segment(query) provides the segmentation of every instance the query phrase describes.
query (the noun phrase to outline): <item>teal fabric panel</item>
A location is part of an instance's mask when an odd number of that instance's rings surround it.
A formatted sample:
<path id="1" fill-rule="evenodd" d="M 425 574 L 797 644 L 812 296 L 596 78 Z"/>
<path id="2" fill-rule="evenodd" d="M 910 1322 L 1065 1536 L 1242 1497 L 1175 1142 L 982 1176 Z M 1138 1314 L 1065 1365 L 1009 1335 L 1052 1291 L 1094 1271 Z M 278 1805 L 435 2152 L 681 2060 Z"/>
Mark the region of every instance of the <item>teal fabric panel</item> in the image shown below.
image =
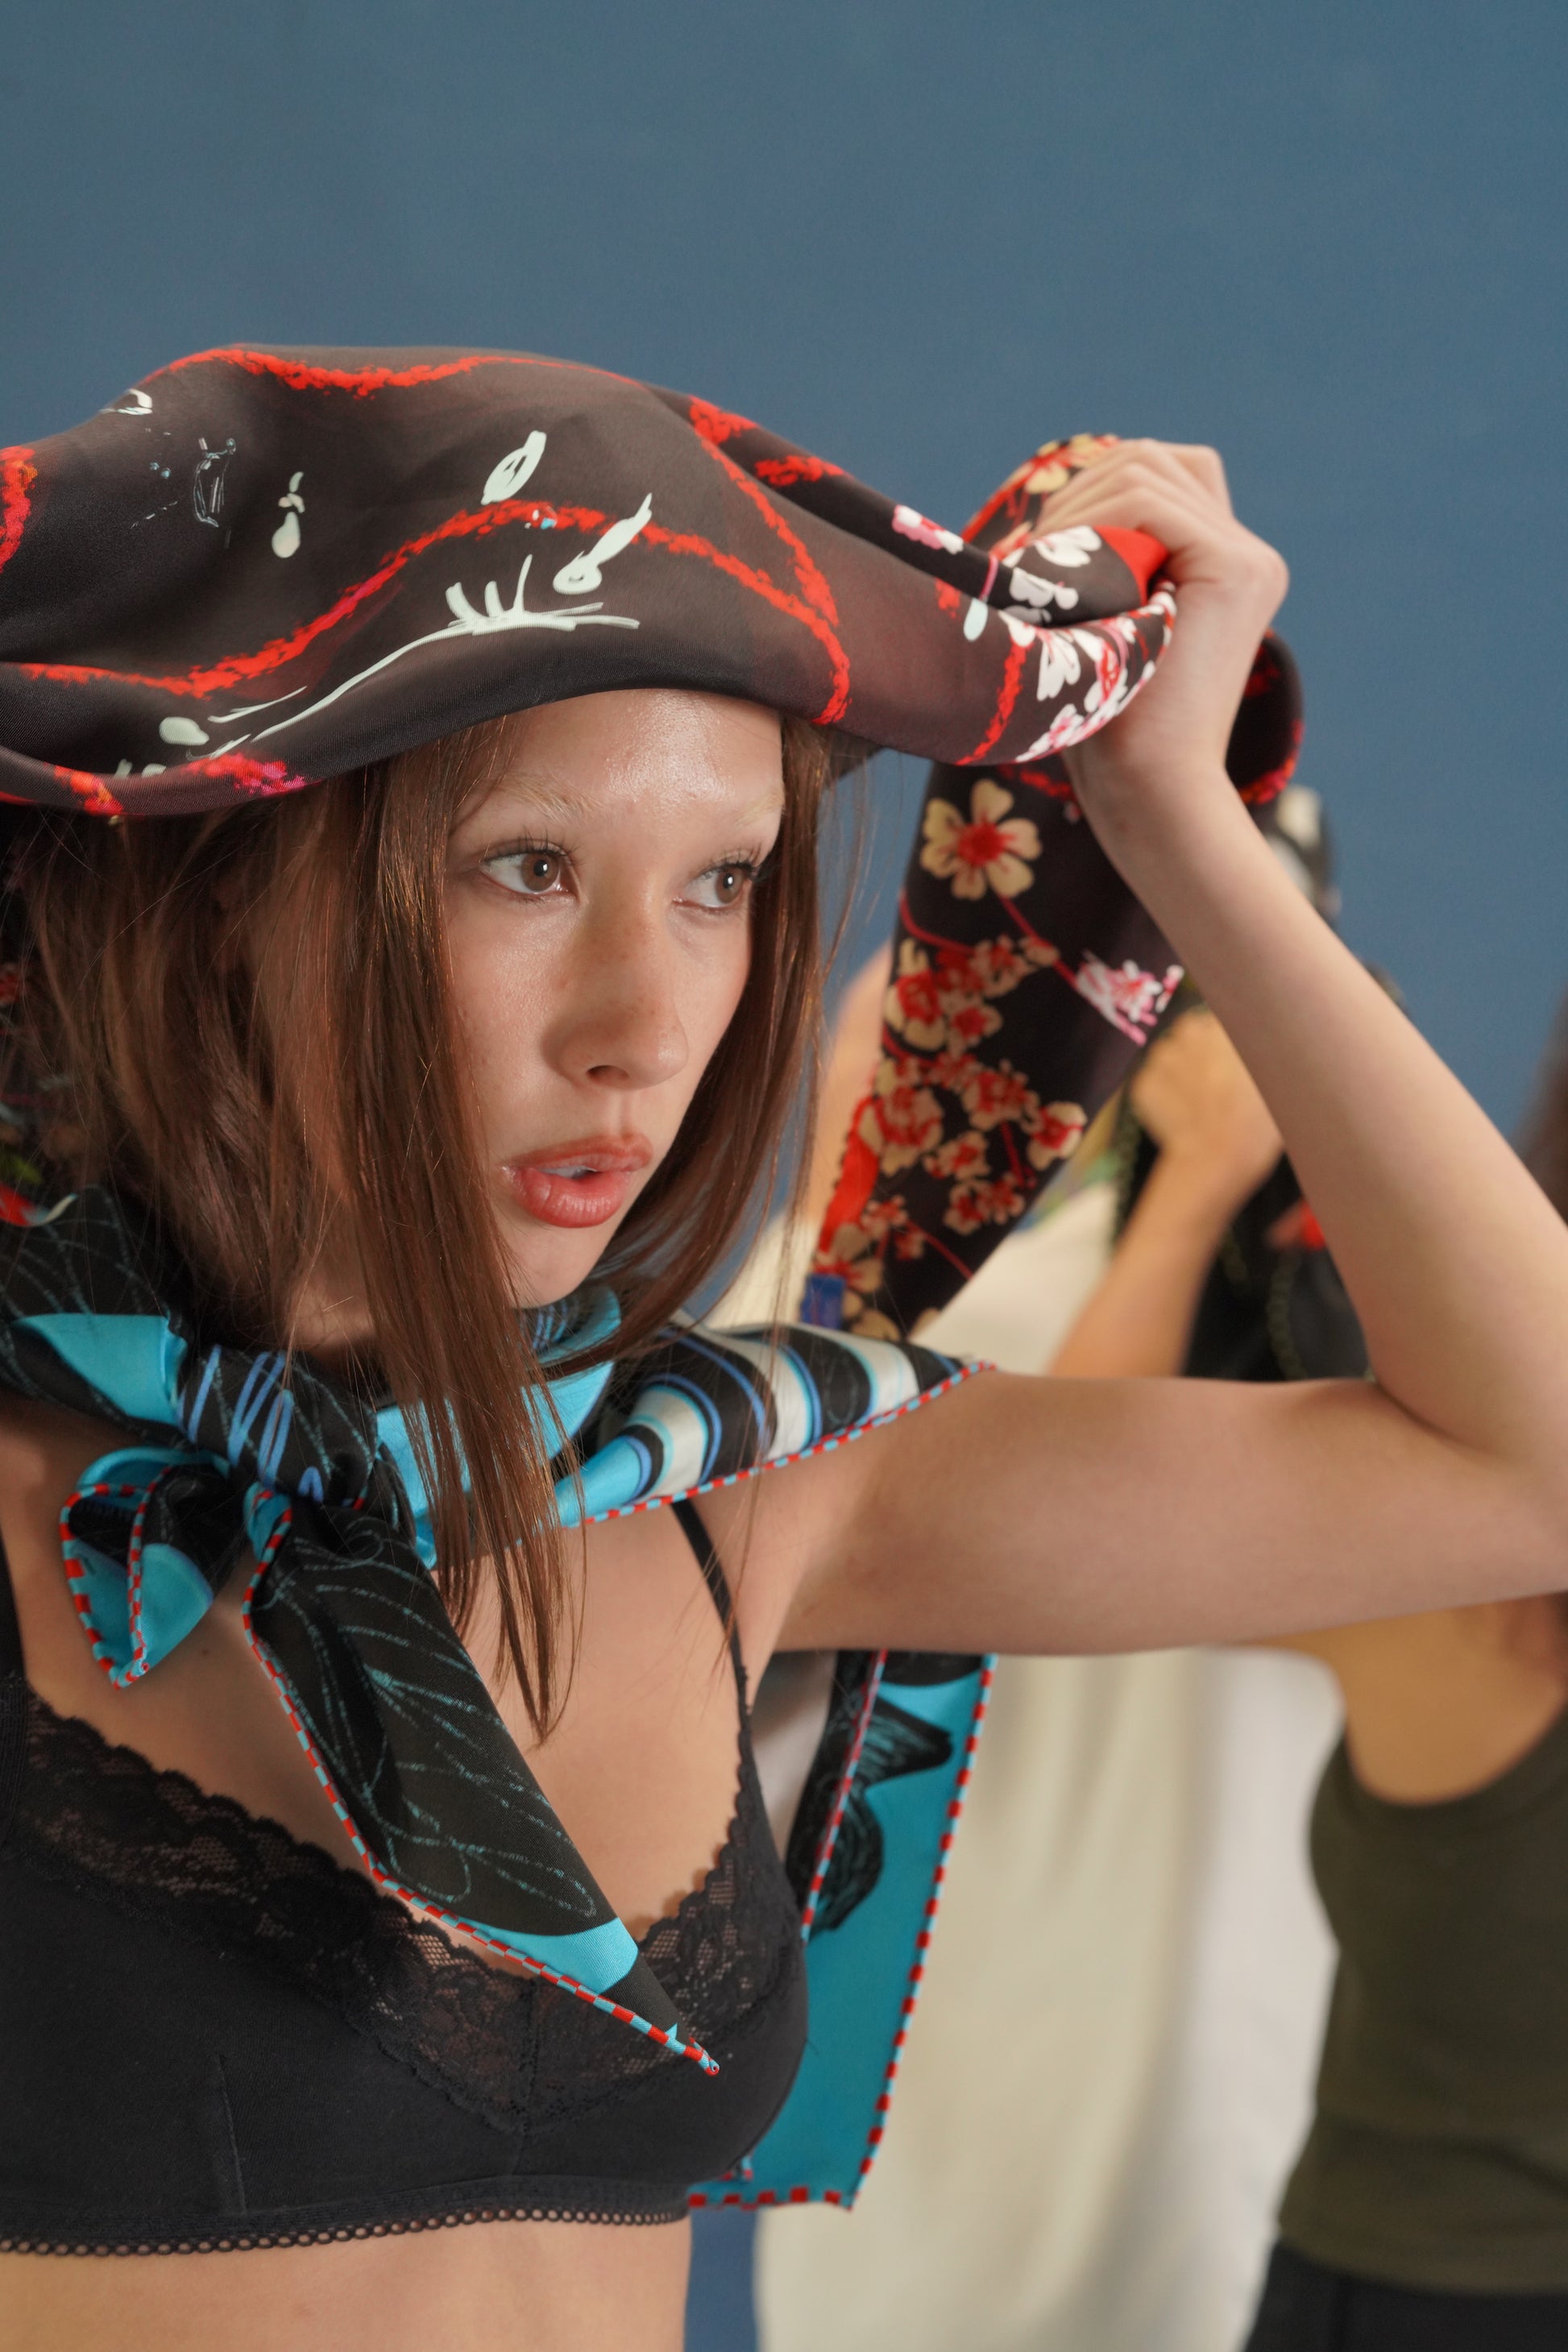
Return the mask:
<path id="1" fill-rule="evenodd" d="M 949 1732 L 953 1748 L 945 1766 L 877 1784 L 865 1796 L 883 1831 L 884 1856 L 881 1875 L 866 1899 L 835 1929 L 813 1934 L 806 1947 L 810 2022 L 801 2073 L 777 2120 L 753 2153 L 748 2178 L 708 2182 L 699 2193 L 709 2202 L 780 2203 L 809 2199 L 852 2203 L 881 2117 L 879 2110 L 904 2019 L 903 2013 L 959 1786 L 989 1681 L 984 1667 L 948 1684 L 884 1686 L 892 1704 Z"/>
<path id="2" fill-rule="evenodd" d="M 39 1314 L 17 1318 L 17 1328 L 36 1330 L 64 1362 L 132 1419 L 159 1424 L 178 1425 L 175 1395 L 186 1348 L 160 1316 L 95 1314 Z"/>

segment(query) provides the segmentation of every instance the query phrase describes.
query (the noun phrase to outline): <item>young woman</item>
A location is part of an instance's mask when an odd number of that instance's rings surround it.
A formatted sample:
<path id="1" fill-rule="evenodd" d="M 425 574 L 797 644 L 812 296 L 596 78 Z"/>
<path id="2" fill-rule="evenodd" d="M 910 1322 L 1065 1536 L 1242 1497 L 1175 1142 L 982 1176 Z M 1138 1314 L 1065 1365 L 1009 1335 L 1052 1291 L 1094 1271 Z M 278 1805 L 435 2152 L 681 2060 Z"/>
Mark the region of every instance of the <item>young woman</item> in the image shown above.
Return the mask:
<path id="1" fill-rule="evenodd" d="M 1563 2155 L 1568 2063 L 1559 2016 L 1568 1931 L 1559 1869 L 1568 1819 L 1568 1632 L 1560 1592 L 1380 1619 L 1284 1638 L 1333 1673 L 1345 1706 L 1345 1735 L 1322 1776 L 1312 1816 L 1312 1867 L 1342 1953 L 1321 2062 L 1317 2115 L 1289 2185 L 1249 2352 L 1334 2352 L 1364 2342 L 1395 2352 L 1525 2352 L 1562 2343 L 1568 2326 L 1568 2172 Z M 1254 1377 L 1278 1380 L 1353 1372 L 1361 1339 L 1321 1246 L 1300 1247 L 1302 1218 L 1268 1109 L 1212 1013 L 1185 1014 L 1152 1049 L 1131 1091 L 1138 1121 L 1158 1149 L 1111 1264 L 1052 1368 L 1069 1377 L 1157 1376 L 1251 1357 Z M 1561 1208 L 1568 1105 L 1560 1051 L 1548 1071 L 1527 1157 Z"/>
<path id="2" fill-rule="evenodd" d="M 730 1614 L 747 1675 L 780 1649 L 1082 1650 L 1245 1637 L 1552 1587 L 1568 1544 L 1568 1235 L 1500 1137 L 1279 873 L 1226 778 L 1226 741 L 1285 566 L 1236 520 L 1213 452 L 1132 443 L 1065 481 L 1046 518 L 1065 559 L 1157 541 L 1181 625 L 1145 692 L 1096 691 L 1116 720 L 1070 751 L 1073 787 L 1098 840 L 1185 958 L 1264 1091 L 1356 1300 L 1378 1381 L 1299 1387 L 946 1378 L 916 1350 L 831 1349 L 921 1408 L 872 1423 L 819 1386 L 825 1424 L 867 1433 L 816 1450 L 801 1387 L 787 1474 L 700 1477 L 700 1511 L 623 1509 L 700 1399 L 671 1375 L 661 1411 L 585 1442 L 557 1497 L 584 1537 L 552 1540 L 547 1462 L 602 1399 L 616 1288 L 634 1340 L 718 1254 L 778 1129 L 800 1001 L 816 762 L 773 638 L 708 627 L 709 558 L 687 611 L 703 661 L 607 568 L 628 545 L 716 549 L 717 520 L 650 540 L 676 467 L 651 468 L 647 508 L 542 500 L 544 430 L 498 454 L 477 507 L 407 531 L 405 568 L 515 524 L 555 593 L 448 590 L 449 625 L 376 637 L 392 558 L 355 604 L 332 535 L 386 493 L 369 459 L 383 395 L 493 357 L 347 368 L 243 353 L 158 376 L 82 434 L 145 433 L 149 518 L 215 368 L 242 409 L 203 427 L 174 550 L 160 571 L 93 506 L 92 439 L 42 452 L 12 536 L 5 789 L 87 809 L 20 837 L 15 872 L 30 937 L 20 1024 L 39 1139 L 81 1190 L 52 1213 L 17 1205 L 5 1266 L 0 1522 L 15 1603 L 0 1927 L 4 2204 L 0 2296 L 15 2347 L 375 2346 L 673 2347 L 679 2340 L 685 2231 L 680 2190 L 743 2160 L 785 2091 L 803 2041 L 797 1923 L 767 1845 L 727 1659 Z M 170 666 L 195 578 L 205 629 L 233 618 L 207 549 L 258 550 L 247 453 L 306 430 L 305 393 L 337 404 L 288 480 L 264 582 L 283 653 Z M 921 577 L 883 707 L 971 695 L 988 613 Z M 792 552 L 802 642 L 852 628 L 853 564 L 830 587 Z M 111 774 L 112 719 L 197 755 L 153 777 L 154 815 L 142 779 Z M 574 664 L 579 631 L 646 621 L 620 675 Z M 728 499 L 741 421 L 706 411 L 696 464 Z M 637 426 L 653 398 L 595 378 L 581 414 Z M 413 516 L 447 446 L 428 420 L 399 478 Z M 363 629 L 338 668 L 268 698 L 341 628 Z M 995 658 L 1013 681 L 1042 641 L 1016 614 Z M 307 626 L 287 567 L 310 558 L 321 619 Z M 245 806 L 210 814 L 227 761 L 244 769 Z M 1032 744 L 1038 706 L 998 753 Z"/>

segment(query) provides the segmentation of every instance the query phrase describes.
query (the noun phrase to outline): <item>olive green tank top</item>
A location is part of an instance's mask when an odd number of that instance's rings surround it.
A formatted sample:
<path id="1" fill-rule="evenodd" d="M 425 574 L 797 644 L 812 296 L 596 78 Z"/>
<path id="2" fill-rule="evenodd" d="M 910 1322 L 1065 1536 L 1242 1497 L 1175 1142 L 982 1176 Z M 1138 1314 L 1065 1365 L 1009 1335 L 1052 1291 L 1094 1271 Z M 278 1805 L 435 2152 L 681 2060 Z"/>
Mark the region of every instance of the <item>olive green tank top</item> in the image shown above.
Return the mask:
<path id="1" fill-rule="evenodd" d="M 1288 2243 L 1320 2263 L 1359 2275 L 1421 2288 L 1513 2292 L 1568 2290 L 1568 1708 L 1531 1750 L 1501 1778 L 1458 1800 L 1414 1805 L 1380 1801 L 1357 1783 L 1342 1743 L 1331 1759 L 1317 1795 L 1311 1827 L 1312 1868 L 1341 1954 L 1323 2046 L 1315 2120 L 1281 2204 L 1280 2234 Z"/>

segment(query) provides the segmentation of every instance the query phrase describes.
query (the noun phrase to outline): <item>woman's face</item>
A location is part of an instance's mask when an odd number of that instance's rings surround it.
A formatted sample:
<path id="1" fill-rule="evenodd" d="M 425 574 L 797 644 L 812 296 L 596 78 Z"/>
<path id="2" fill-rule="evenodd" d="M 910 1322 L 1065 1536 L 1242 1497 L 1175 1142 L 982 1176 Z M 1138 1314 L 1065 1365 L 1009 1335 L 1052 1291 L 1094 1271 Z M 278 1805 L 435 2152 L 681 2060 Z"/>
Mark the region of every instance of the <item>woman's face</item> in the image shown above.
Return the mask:
<path id="1" fill-rule="evenodd" d="M 449 841 L 446 909 L 457 1009 L 477 1085 L 484 1164 L 519 1305 L 540 1305 L 569 1294 L 588 1274 L 672 1145 L 702 1074 L 739 1004 L 750 964 L 752 882 L 779 833 L 784 800 L 780 726 L 775 713 L 723 698 L 662 688 L 604 693 L 546 706 L 514 721 L 500 780 L 463 812 Z"/>

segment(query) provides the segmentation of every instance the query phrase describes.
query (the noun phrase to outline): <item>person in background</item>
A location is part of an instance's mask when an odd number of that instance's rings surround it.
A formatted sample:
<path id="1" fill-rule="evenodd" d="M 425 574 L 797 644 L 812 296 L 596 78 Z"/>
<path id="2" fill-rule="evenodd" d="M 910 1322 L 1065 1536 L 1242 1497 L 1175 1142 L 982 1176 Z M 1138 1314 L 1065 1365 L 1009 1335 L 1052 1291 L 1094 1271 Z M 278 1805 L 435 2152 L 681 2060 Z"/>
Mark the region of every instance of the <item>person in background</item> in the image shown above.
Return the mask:
<path id="1" fill-rule="evenodd" d="M 807 2205 L 759 2217 L 756 2312 L 763 2352 L 1207 2352 L 1236 2340 L 1256 2299 L 1279 2179 L 1310 2112 L 1310 2077 L 1332 1956 L 1291 1835 L 1338 1726 L 1316 1667 L 1279 1654 L 1171 1651 L 1124 1657 L 1000 1658 L 914 2024 L 899 2071 L 883 2147 L 851 2215 Z M 1043 1208 L 1008 1238 L 925 1335 L 928 1344 L 1038 1373 L 1106 1273 L 1121 1187 L 1111 1180 L 1140 1129 L 1110 1108 Z M 721 1320 L 766 1317 L 783 1265 L 802 1273 L 837 1171 L 839 1143 L 876 1061 L 889 959 L 879 954 L 844 989 L 818 1094 L 817 1151 L 798 1235 L 773 1234 L 750 1270 L 742 1311 L 728 1301 Z M 1231 1144 L 1231 1093 L 1224 1083 L 1208 1092 L 1206 1141 L 1163 1167 L 1151 1208 L 1184 1198 L 1212 1255 L 1235 1198 L 1258 1174 L 1217 1164 Z M 1325 912 L 1334 904 L 1317 795 L 1295 785 L 1268 813 L 1270 845 Z M 742 2352 L 731 2314 L 741 2215 L 710 2217 L 729 2257 L 723 2276 L 700 2261 L 691 2343 Z M 973 2019 L 1007 2013 L 1013 2063 L 975 2064 Z M 1027 1949 L 1041 1998 L 1019 2003 L 1016 1953 Z M 1252 1164 L 1260 1174 L 1279 1152 L 1272 1125 Z"/>
<path id="2" fill-rule="evenodd" d="M 1311 1866 L 1340 1950 L 1311 2126 L 1283 2197 L 1277 2243 L 1247 2352 L 1558 2352 L 1568 2340 L 1568 1618 L 1563 1596 L 1546 1595 L 1371 1622 L 1289 1638 L 1286 1646 L 1327 1664 L 1343 1699 L 1345 1728 L 1319 1787 L 1311 1822 Z M 1131 1099 L 1155 1153 L 1107 1273 L 1056 1357 L 1054 1370 L 1081 1377 L 1236 1372 L 1243 1327 L 1251 1324 L 1255 1378 L 1348 1372 L 1360 1336 L 1307 1204 L 1300 1202 L 1267 1108 L 1212 1013 L 1191 1011 L 1152 1050 Z M 1560 1029 L 1524 1154 L 1558 1208 L 1568 1211 L 1568 1055 Z"/>

